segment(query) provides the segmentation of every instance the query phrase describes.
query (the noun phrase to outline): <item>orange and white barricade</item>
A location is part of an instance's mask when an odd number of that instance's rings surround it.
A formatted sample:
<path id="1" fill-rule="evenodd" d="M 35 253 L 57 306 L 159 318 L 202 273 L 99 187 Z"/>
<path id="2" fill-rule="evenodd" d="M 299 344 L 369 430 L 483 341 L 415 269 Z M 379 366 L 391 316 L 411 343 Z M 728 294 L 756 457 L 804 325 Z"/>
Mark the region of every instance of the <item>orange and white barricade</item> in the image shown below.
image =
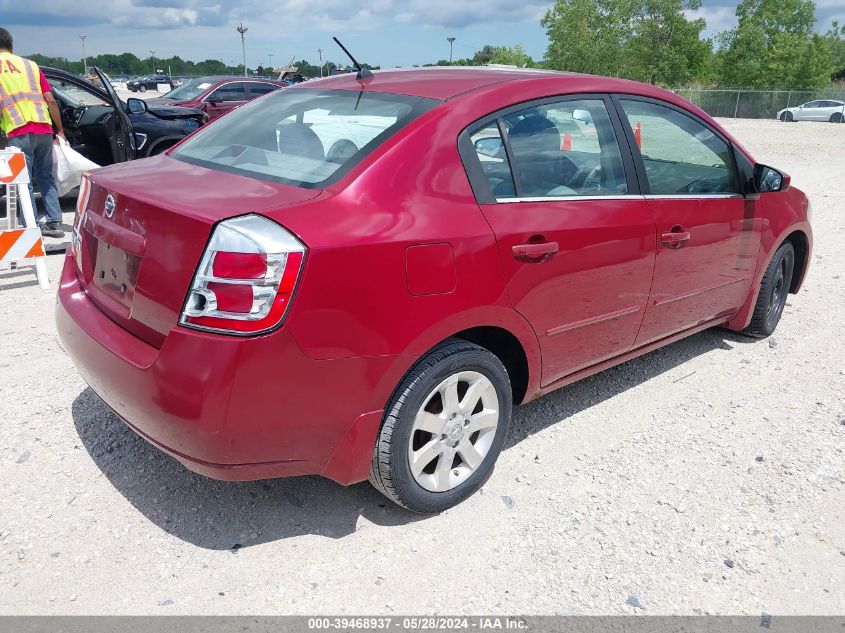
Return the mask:
<path id="1" fill-rule="evenodd" d="M 10 263 L 17 260 L 34 258 L 36 276 L 42 289 L 49 290 L 49 282 L 44 258 L 45 254 L 41 233 L 37 225 L 31 197 L 28 193 L 29 176 L 24 155 L 18 148 L 8 148 L 0 151 L 0 184 L 5 184 L 7 189 L 6 202 L 6 228 L 0 232 L 0 264 Z M 19 204 L 25 224 L 24 228 L 17 228 L 17 210 Z"/>

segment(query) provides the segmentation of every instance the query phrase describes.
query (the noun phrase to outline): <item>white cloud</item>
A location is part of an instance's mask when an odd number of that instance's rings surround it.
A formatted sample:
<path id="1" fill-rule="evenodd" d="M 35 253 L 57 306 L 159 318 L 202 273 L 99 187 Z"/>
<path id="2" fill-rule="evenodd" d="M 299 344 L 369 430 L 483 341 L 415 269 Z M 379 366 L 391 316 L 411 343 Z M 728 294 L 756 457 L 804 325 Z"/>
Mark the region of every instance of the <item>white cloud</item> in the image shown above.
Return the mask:
<path id="1" fill-rule="evenodd" d="M 550 1 L 528 0 L 522 3 L 511 0 L 465 0 L 458 2 L 451 0 L 374 0 L 363 6 L 359 1 L 345 0 L 224 0 L 211 7 L 203 6 L 203 0 L 88 0 L 81 4 L 73 0 L 33 0 L 27 3 L 27 14 L 51 16 L 71 13 L 80 18 L 88 16 L 99 21 L 105 20 L 117 26 L 145 28 L 167 26 L 197 26 L 203 24 L 202 15 L 211 13 L 231 18 L 265 22 L 269 17 L 286 19 L 288 24 L 298 23 L 326 30 L 363 30 L 395 22 L 416 24 L 421 27 L 438 27 L 459 28 L 484 23 L 501 22 L 505 24 L 536 19 L 550 5 Z M 7 9 L 12 12 L 12 0 L 0 0 L 0 10 Z"/>
<path id="2" fill-rule="evenodd" d="M 705 36 L 711 36 L 719 32 L 731 29 L 736 25 L 735 6 L 704 6 L 694 11 L 685 11 L 685 15 L 690 19 L 704 18 L 706 22 Z"/>

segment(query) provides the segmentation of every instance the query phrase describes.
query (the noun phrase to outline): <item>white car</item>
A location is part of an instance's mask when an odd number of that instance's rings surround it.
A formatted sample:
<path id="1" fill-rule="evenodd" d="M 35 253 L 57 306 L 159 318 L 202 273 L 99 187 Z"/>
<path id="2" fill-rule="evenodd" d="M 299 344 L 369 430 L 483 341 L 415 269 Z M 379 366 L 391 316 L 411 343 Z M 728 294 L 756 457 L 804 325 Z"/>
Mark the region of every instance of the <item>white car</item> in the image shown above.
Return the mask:
<path id="1" fill-rule="evenodd" d="M 831 100 L 816 100 L 794 107 L 782 109 L 777 114 L 777 118 L 782 121 L 828 121 L 834 123 L 840 123 L 845 121 L 845 102 L 838 100 Z"/>

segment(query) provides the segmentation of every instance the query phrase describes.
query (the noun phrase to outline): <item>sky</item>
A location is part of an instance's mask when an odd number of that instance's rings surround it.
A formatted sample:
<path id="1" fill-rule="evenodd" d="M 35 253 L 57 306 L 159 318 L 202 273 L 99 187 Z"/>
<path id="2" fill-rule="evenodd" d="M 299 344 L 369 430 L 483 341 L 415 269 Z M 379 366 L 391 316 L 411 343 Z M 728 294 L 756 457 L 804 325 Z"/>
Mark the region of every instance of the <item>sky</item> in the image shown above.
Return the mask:
<path id="1" fill-rule="evenodd" d="M 13 33 L 17 53 L 24 54 L 39 53 L 76 59 L 82 58 L 82 43 L 78 35 L 84 34 L 86 54 L 133 52 L 141 58 L 178 56 L 189 60 L 219 59 L 232 66 L 241 62 L 240 38 L 234 27 L 242 21 L 246 27 L 247 66 L 286 64 L 291 57 L 318 62 L 318 49 L 323 49 L 323 60 L 346 64 L 345 57 L 330 38 L 336 34 L 359 60 L 384 67 L 403 66 L 433 62 L 449 58 L 448 36 L 454 36 L 454 58 L 469 57 L 485 43 L 504 45 L 523 44 L 527 53 L 536 59 L 543 58 L 548 39 L 538 21 L 553 2 L 546 0 L 271 0 L 16 0 L 0 0 L 0 25 Z M 707 20 L 706 36 L 734 26 L 735 0 L 703 0 L 703 8 L 695 13 Z M 834 18 L 845 24 L 845 0 L 817 0 L 817 30 L 825 32 Z"/>

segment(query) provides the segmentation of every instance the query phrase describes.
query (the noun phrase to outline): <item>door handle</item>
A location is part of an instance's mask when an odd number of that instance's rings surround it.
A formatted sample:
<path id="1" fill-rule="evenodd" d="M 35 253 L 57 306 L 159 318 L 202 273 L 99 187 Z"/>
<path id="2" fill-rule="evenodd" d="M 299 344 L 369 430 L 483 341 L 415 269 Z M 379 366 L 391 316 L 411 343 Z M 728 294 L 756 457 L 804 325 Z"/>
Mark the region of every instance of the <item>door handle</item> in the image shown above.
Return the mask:
<path id="1" fill-rule="evenodd" d="M 557 242 L 542 242 L 540 243 L 531 243 L 515 245 L 512 248 L 512 254 L 514 258 L 537 263 L 545 261 L 558 252 L 559 246 Z"/>
<path id="2" fill-rule="evenodd" d="M 663 233 L 661 236 L 661 242 L 664 247 L 676 250 L 684 246 L 684 244 L 690 240 L 691 236 L 689 232 L 684 230 L 679 226 L 675 226 L 668 232 Z"/>

